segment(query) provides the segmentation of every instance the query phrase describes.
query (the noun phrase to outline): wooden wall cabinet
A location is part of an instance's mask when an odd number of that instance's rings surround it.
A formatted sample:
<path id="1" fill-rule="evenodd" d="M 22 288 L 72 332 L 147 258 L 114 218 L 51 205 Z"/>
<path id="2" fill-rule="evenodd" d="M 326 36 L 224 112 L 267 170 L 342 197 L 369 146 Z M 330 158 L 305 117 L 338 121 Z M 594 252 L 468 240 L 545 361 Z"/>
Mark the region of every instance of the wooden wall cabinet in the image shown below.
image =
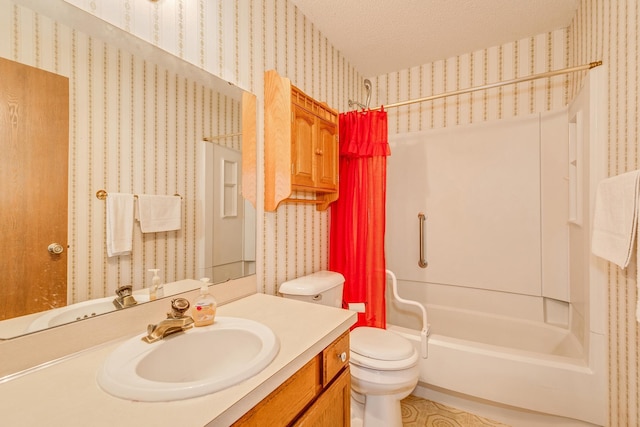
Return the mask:
<path id="1" fill-rule="evenodd" d="M 235 427 L 282 426 L 345 426 L 350 427 L 350 383 L 349 360 L 349 332 L 347 331 L 317 355 L 273 392 L 232 425 Z"/>
<path id="2" fill-rule="evenodd" d="M 331 202 L 338 199 L 338 112 L 308 96 L 291 84 L 290 80 L 280 76 L 273 70 L 265 71 L 265 211 L 275 211 L 281 202 L 316 203 L 318 210 L 326 210 Z M 313 199 L 302 197 L 294 197 L 294 193 L 312 193 Z"/>

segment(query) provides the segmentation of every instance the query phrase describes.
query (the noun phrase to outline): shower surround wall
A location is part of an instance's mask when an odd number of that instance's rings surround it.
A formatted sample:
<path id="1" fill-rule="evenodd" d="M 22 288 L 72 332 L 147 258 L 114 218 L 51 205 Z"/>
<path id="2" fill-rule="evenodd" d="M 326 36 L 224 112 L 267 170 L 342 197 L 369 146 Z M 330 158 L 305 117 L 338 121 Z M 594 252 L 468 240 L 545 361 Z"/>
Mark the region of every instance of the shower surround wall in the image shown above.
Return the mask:
<path id="1" fill-rule="evenodd" d="M 569 224 L 569 183 L 566 179 L 569 166 L 569 113 L 563 110 L 450 128 L 393 135 L 390 139 L 392 154 L 388 162 L 387 249 L 387 266 L 397 274 L 401 296 L 424 303 L 427 307 L 431 329 L 430 358 L 421 364 L 421 381 L 428 386 L 415 392 L 453 404 L 450 398 L 459 393 L 520 408 L 602 424 L 605 419 L 605 377 L 602 292 L 591 292 L 589 276 L 589 258 L 583 263 L 584 245 L 574 245 L 569 229 L 590 230 L 588 208 L 580 224 Z M 391 299 L 388 305 L 389 324 L 420 330 L 420 313 L 406 308 Z M 427 214 L 425 240 L 428 269 L 419 268 L 418 227 L 417 211 Z M 476 371 L 494 379 L 492 386 L 476 377 Z M 583 198 L 587 207 L 591 199 L 587 179 Z M 454 392 L 432 396 L 434 386 Z M 585 144 L 579 164 L 589 157 L 589 147 Z M 493 417 L 508 423 L 503 412 Z M 581 116 L 589 113 L 588 105 Z"/>
<path id="2" fill-rule="evenodd" d="M 531 115 L 445 129 L 392 135 L 390 139 L 392 154 L 389 160 L 386 250 L 388 267 L 396 273 L 408 297 L 430 304 L 452 305 L 457 308 L 475 310 L 517 318 L 558 324 L 567 328 L 569 324 L 568 211 L 568 186 L 565 178 L 568 165 L 568 112 L 564 109 L 558 112 Z M 426 214 L 425 248 L 429 265 L 426 269 L 418 267 L 418 211 Z M 584 313 L 581 307 L 571 313 Z M 459 296 L 452 301 L 448 299 L 454 294 Z M 576 335 L 584 336 L 581 329 Z"/>
<path id="3" fill-rule="evenodd" d="M 348 110 L 347 99 L 364 99 L 363 78 L 332 45 L 330 34 L 323 34 L 287 0 L 193 1 L 153 2 L 97 0 L 66 0 L 95 15 L 256 94 L 258 98 L 258 195 L 262 188 L 262 136 L 263 71 L 272 68 L 289 77 L 305 92 L 341 111 Z M 576 16 L 568 29 L 544 34 L 378 77 L 367 76 L 374 82 L 372 105 L 423 96 L 460 86 L 473 78 L 474 84 L 506 78 L 524 75 L 602 59 L 608 75 L 607 122 L 608 176 L 639 168 L 637 112 L 640 105 L 639 60 L 640 14 L 638 1 L 579 0 Z M 409 132 L 563 108 L 577 92 L 580 78 L 558 78 L 534 82 L 391 110 L 390 133 Z M 258 200 L 258 280 L 261 290 L 271 294 L 282 281 L 326 267 L 328 215 L 305 206 L 287 205 L 274 214 L 262 214 L 262 200 Z M 635 269 L 621 271 L 612 266 L 608 271 L 609 286 L 607 331 L 609 336 L 609 425 L 622 427 L 640 425 L 640 381 L 636 370 L 640 363 L 639 333 L 634 314 L 635 294 Z M 89 265 L 89 277 L 101 276 L 104 254 L 93 253 L 77 262 Z M 10 20 L 11 8 L 0 16 Z M 412 111 L 409 115 L 394 117 L 403 111 Z"/>

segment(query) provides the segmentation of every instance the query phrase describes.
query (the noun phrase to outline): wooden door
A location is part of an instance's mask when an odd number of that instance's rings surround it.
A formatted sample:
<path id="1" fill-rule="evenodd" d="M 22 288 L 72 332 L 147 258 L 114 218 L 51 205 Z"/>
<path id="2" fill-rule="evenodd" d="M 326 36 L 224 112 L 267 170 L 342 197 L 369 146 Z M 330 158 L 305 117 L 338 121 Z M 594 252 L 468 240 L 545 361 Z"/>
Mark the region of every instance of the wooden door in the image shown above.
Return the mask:
<path id="1" fill-rule="evenodd" d="M 28 314 L 66 305 L 67 295 L 67 192 L 69 117 L 69 83 L 67 78 L 12 61 L 0 57 L 0 235 L 3 241 L 4 252 L 0 258 L 0 320 Z M 58 254 L 51 253 L 48 248 L 53 242 L 61 245 L 63 252 Z"/>

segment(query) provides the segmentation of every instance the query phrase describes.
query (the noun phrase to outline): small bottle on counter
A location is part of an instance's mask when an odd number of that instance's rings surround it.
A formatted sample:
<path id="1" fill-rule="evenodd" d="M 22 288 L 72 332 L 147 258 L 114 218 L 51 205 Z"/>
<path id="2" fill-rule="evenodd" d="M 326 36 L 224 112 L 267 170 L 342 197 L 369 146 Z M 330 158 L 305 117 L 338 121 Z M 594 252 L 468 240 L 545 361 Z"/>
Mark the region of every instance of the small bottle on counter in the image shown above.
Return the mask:
<path id="1" fill-rule="evenodd" d="M 155 273 L 154 274 L 152 278 L 152 283 L 150 289 L 149 287 L 149 292 L 150 300 L 155 300 L 160 297 L 164 297 L 163 296 L 158 294 L 161 290 L 159 289 L 161 285 L 161 280 L 158 274 L 159 270 L 160 269 L 150 269 L 147 271 Z"/>
<path id="2" fill-rule="evenodd" d="M 216 312 L 217 306 L 216 300 L 214 298 L 209 292 L 209 278 L 201 278 L 202 285 L 200 291 L 200 295 L 196 298 L 192 307 L 192 316 L 195 326 L 205 326 L 213 324 Z"/>

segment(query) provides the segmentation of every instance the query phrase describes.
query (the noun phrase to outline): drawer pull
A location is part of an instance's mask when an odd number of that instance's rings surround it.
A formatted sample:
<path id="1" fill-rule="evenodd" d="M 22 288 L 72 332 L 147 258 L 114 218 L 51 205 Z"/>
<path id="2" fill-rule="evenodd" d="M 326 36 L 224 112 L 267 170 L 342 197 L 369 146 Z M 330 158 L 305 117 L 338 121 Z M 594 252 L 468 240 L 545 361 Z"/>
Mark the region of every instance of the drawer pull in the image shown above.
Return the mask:
<path id="1" fill-rule="evenodd" d="M 338 357 L 340 360 L 340 361 L 344 363 L 347 359 L 347 357 L 346 352 L 342 352 L 342 353 L 338 355 Z"/>

